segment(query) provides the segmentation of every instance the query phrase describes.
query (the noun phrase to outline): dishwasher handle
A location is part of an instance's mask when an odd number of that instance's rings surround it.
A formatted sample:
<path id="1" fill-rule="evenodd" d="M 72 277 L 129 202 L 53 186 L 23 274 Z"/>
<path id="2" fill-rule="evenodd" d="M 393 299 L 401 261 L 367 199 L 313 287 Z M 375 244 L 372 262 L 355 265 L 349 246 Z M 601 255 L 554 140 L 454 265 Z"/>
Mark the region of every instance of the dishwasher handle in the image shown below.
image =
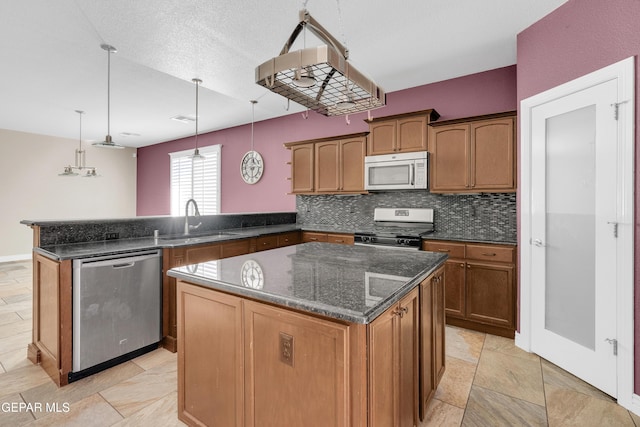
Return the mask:
<path id="1" fill-rule="evenodd" d="M 133 267 L 135 264 L 135 262 L 131 262 L 129 263 L 116 264 L 112 265 L 113 270 L 114 269 L 121 269 Z"/>

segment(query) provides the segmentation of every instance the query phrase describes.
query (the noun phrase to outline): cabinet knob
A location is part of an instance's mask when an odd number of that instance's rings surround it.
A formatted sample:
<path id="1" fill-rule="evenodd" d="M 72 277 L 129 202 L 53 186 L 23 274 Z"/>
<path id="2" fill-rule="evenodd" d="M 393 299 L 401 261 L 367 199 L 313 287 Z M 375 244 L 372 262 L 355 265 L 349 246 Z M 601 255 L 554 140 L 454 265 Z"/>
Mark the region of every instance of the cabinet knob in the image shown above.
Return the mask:
<path id="1" fill-rule="evenodd" d="M 460 263 L 460 267 L 463 268 L 465 267 L 465 264 L 464 263 Z"/>

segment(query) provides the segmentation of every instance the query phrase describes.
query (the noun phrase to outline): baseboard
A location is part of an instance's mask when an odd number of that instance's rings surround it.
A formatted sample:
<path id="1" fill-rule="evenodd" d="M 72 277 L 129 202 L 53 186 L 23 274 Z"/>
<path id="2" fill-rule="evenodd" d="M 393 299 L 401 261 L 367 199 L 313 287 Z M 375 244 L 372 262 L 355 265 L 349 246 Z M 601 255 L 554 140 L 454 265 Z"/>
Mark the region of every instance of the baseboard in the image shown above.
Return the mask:
<path id="1" fill-rule="evenodd" d="M 632 395 L 631 403 L 631 407 L 627 408 L 629 410 L 635 414 L 639 416 L 640 416 L 640 395 L 636 394 Z"/>
<path id="2" fill-rule="evenodd" d="M 0 263 L 9 262 L 19 261 L 30 260 L 32 257 L 32 253 L 27 253 L 29 254 L 22 254 L 7 256 L 0 256 Z"/>

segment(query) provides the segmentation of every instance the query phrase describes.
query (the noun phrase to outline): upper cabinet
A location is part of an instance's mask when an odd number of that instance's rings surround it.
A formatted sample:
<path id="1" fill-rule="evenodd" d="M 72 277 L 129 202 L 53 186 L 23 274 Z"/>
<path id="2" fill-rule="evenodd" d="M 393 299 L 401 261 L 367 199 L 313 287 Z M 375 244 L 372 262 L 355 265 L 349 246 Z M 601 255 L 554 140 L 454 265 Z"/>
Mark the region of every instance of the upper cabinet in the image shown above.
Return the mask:
<path id="1" fill-rule="evenodd" d="M 369 134 L 367 140 L 367 144 L 366 155 L 373 155 L 388 154 L 404 152 L 426 151 L 428 146 L 428 138 L 427 125 L 431 122 L 439 118 L 439 114 L 435 110 L 432 109 L 423 111 L 366 120 L 369 124 Z"/>
<path id="2" fill-rule="evenodd" d="M 439 122 L 430 124 L 428 150 L 431 154 L 430 163 L 430 192 L 435 193 L 513 192 L 516 190 L 515 120 L 515 112 L 505 113 Z"/>
<path id="3" fill-rule="evenodd" d="M 364 186 L 364 161 L 366 145 L 366 133 L 299 142 L 286 143 L 285 147 L 291 150 L 291 166 L 292 194 L 328 194 L 351 193 L 365 193 Z"/>

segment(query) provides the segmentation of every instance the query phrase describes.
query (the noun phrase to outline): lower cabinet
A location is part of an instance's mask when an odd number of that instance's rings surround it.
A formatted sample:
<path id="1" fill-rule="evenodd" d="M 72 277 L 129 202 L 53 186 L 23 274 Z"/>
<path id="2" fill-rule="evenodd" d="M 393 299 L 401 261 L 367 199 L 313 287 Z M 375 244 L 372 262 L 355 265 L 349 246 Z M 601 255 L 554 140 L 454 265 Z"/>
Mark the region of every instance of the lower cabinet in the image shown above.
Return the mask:
<path id="1" fill-rule="evenodd" d="M 420 290 L 420 356 L 420 401 L 419 408 L 421 421 L 425 418 L 428 406 L 444 373 L 445 367 L 445 316 L 444 305 L 445 267 L 443 266 L 434 272 L 421 283 Z"/>
<path id="2" fill-rule="evenodd" d="M 382 314 L 371 323 L 369 329 L 369 368 L 370 372 L 369 405 L 369 426 L 396 426 L 401 427 L 418 425 L 418 392 L 419 320 L 418 289 L 416 288 L 393 307 Z"/>
<path id="3" fill-rule="evenodd" d="M 333 233 L 329 233 L 310 231 L 302 231 L 302 242 L 323 242 L 343 244 L 354 245 L 354 234 Z"/>
<path id="4" fill-rule="evenodd" d="M 181 327 L 178 331 L 178 415 L 181 420 L 190 425 L 221 426 L 244 426 L 243 393 L 244 368 L 243 364 L 242 315 L 241 298 L 178 282 L 178 323 Z"/>
<path id="5" fill-rule="evenodd" d="M 226 426 L 258 426 L 363 427 L 414 426 L 418 424 L 419 405 L 430 400 L 444 368 L 444 330 L 443 311 L 442 274 L 440 269 L 368 325 L 349 323 L 316 316 L 243 298 L 181 281 L 177 282 L 178 331 L 178 418 L 189 425 Z M 425 383 L 420 374 L 425 362 L 431 379 L 429 396 L 421 397 L 421 389 Z"/>
<path id="6" fill-rule="evenodd" d="M 515 261 L 516 247 L 512 245 L 482 244 L 442 241 L 424 241 L 423 250 L 449 253 L 449 258 L 445 264 L 445 306 L 447 323 L 453 325 L 511 338 L 515 336 L 516 322 L 516 268 Z"/>

